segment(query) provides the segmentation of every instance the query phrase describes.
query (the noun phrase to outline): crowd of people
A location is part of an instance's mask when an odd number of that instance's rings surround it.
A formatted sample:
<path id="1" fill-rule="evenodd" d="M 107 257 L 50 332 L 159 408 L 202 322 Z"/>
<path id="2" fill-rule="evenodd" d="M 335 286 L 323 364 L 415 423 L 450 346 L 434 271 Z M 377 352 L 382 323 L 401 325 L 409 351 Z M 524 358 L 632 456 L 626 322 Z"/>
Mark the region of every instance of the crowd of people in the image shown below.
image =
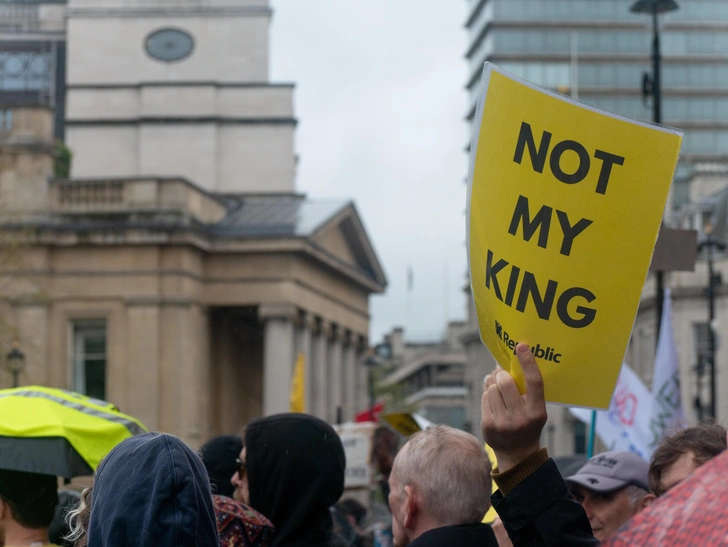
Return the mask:
<path id="1" fill-rule="evenodd" d="M 649 463 L 630 452 L 604 452 L 593 457 L 575 473 L 563 477 L 539 440 L 547 419 L 542 376 L 530 349 L 523 343 L 516 352 L 526 380 L 526 394 L 521 394 L 510 374 L 498 369 L 484 379 L 481 432 L 496 454 L 498 465 L 493 470 L 480 438 L 442 424 L 414 434 L 397 453 L 376 443 L 385 454 L 386 488 L 395 546 L 590 546 L 609 543 L 624 525 L 726 448 L 726 429 L 714 423 L 687 428 L 663 440 Z M 292 546 L 362 547 L 371 543 L 360 532 L 365 526 L 366 509 L 354 500 L 342 500 L 346 462 L 342 442 L 330 424 L 306 414 L 282 414 L 251 421 L 242 439 L 233 435 L 214 438 L 197 453 L 171 434 L 155 433 L 136 434 L 117 445 L 97 467 L 92 486 L 68 502 L 67 525 L 60 540 L 78 547 L 147 546 Z M 61 513 L 56 477 L 0 469 L 0 547 L 49 546 L 54 517 Z M 500 518 L 488 525 L 481 521 L 492 504 Z"/>

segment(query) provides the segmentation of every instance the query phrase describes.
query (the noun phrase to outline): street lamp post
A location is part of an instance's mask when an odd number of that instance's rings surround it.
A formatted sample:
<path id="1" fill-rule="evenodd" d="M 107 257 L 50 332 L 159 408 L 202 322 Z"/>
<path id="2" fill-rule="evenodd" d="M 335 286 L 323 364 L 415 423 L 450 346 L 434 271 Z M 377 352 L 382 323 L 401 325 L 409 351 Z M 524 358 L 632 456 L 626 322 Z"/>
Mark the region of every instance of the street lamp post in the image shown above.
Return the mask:
<path id="1" fill-rule="evenodd" d="M 661 96 L 661 61 L 660 40 L 658 20 L 658 15 L 676 10 L 680 8 L 675 0 L 638 0 L 631 6 L 630 11 L 634 13 L 644 13 L 652 15 L 653 34 L 652 57 L 652 76 L 645 74 L 643 82 L 643 91 L 645 95 L 651 95 L 653 99 L 653 122 L 662 123 Z M 656 270 L 656 277 L 656 344 L 659 337 L 664 299 L 664 274 L 663 270 Z"/>
<path id="2" fill-rule="evenodd" d="M 708 352 L 710 388 L 710 407 L 709 405 L 710 418 L 716 419 L 717 413 L 716 386 L 716 344 L 714 327 L 715 313 L 715 288 L 718 283 L 720 274 L 714 274 L 713 254 L 714 250 L 722 251 L 726 249 L 726 244 L 717 239 L 713 234 L 710 225 L 706 230 L 706 235 L 699 245 L 699 251 L 706 250 L 708 270 L 708 285 L 707 289 L 708 309 L 709 322 L 708 323 Z"/>
<path id="3" fill-rule="evenodd" d="M 367 353 L 367 355 L 364 360 L 364 364 L 368 370 L 368 384 L 369 406 L 369 412 L 373 415 L 375 403 L 375 376 L 374 372 L 379 363 L 374 350 L 370 348 Z"/>
<path id="4" fill-rule="evenodd" d="M 11 372 L 13 380 L 12 385 L 13 388 L 19 387 L 19 375 L 24 370 L 25 364 L 25 356 L 19 348 L 19 344 L 17 340 L 15 340 L 12 345 L 11 350 L 6 354 L 7 369 Z"/>
<path id="5" fill-rule="evenodd" d="M 369 412 L 371 413 L 372 419 L 374 419 L 374 410 L 376 401 L 375 386 L 375 369 L 385 363 L 389 363 L 392 358 L 392 349 L 391 344 L 385 342 L 368 349 L 364 358 L 363 363 L 368 369 Z"/>

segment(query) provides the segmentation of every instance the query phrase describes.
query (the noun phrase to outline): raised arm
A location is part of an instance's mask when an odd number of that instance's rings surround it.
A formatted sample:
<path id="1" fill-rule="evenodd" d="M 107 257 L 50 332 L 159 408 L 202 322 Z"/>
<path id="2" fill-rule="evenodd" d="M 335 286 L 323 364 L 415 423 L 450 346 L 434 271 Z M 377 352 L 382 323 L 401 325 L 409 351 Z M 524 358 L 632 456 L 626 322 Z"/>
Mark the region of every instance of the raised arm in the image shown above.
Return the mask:
<path id="1" fill-rule="evenodd" d="M 519 344 L 515 350 L 526 381 L 526 393 L 521 395 L 512 376 L 504 370 L 497 370 L 485 380 L 481 407 L 482 417 L 481 427 L 484 439 L 494 449 L 499 465 L 493 472 L 493 477 L 499 488 L 492 496 L 491 500 L 515 546 L 563 546 L 568 547 L 597 546 L 600 542 L 592 536 L 590 524 L 582 507 L 571 496 L 553 460 L 549 459 L 546 448 L 540 446 L 541 434 L 547 419 L 543 379 L 534 357 L 527 344 Z"/>

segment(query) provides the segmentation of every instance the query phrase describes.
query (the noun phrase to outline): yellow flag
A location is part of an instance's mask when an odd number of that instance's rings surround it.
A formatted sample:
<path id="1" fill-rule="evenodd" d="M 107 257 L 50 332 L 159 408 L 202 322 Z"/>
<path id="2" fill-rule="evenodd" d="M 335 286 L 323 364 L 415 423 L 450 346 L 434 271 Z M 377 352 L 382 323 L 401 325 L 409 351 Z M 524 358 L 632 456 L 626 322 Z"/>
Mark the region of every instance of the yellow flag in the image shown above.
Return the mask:
<path id="1" fill-rule="evenodd" d="M 295 366 L 291 389 L 290 404 L 290 412 L 297 412 L 301 413 L 305 412 L 305 357 L 303 353 L 299 353 Z"/>
<path id="2" fill-rule="evenodd" d="M 478 115 L 479 128 L 471 150 L 468 225 L 470 281 L 482 339 L 499 364 L 513 375 L 522 393 L 526 385 L 514 350 L 518 342 L 530 345 L 543 375 L 547 402 L 607 409 L 624 359 L 677 160 L 683 134 L 679 130 L 643 123 L 602 112 L 508 75 L 490 63 L 485 64 Z"/>

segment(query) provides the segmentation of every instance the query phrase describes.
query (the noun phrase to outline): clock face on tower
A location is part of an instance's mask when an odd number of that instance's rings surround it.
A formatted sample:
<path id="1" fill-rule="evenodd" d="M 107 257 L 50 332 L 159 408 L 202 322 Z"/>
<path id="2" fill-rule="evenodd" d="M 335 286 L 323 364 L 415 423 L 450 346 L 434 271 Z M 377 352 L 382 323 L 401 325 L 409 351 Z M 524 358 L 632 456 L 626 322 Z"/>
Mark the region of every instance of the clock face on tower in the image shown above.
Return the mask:
<path id="1" fill-rule="evenodd" d="M 157 60 L 168 62 L 178 61 L 184 59 L 192 53 L 194 46 L 194 41 L 192 35 L 182 30 L 175 28 L 163 28 L 155 31 L 148 35 L 145 41 L 144 47 L 148 55 Z"/>

